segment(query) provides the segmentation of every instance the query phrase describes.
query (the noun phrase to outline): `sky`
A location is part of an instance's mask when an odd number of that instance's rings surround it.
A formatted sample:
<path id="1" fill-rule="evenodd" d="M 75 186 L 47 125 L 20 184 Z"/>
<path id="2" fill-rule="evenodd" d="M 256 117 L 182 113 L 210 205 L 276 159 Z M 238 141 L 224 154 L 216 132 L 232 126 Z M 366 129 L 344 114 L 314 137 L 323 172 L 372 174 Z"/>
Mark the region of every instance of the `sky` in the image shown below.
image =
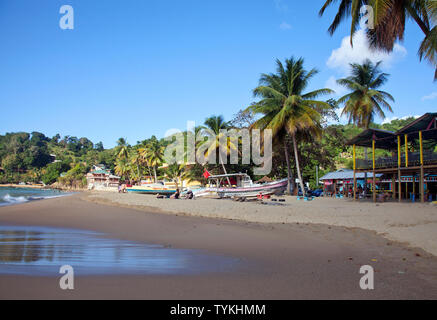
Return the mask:
<path id="1" fill-rule="evenodd" d="M 335 98 L 346 92 L 336 84 L 336 79 L 347 76 L 349 62 L 362 62 L 366 57 L 383 61 L 383 70 L 391 75 L 385 89 L 397 99 L 392 105 L 395 113 L 386 115 L 388 119 L 419 115 L 436 110 L 437 96 L 437 83 L 433 82 L 434 70 L 425 62 L 420 62 L 417 53 L 422 36 L 420 29 L 412 22 L 408 23 L 404 42 L 397 44 L 392 54 L 373 53 L 368 50 L 362 30 L 355 36 L 353 50 L 349 44 L 349 23 L 344 23 L 332 37 L 326 32 L 337 8 L 329 9 L 322 19 L 317 14 L 325 0 L 300 1 L 296 0 L 166 0 L 0 0 L 0 133 L 24 131 L 39 131 L 51 137 L 57 134 L 89 138 L 95 143 L 102 141 L 106 148 L 113 147 L 119 137 L 125 137 L 132 145 L 153 135 L 162 138 L 169 129 L 186 130 L 188 120 L 200 125 L 210 115 L 222 115 L 228 120 L 255 101 L 252 92 L 257 85 L 261 74 L 275 71 L 275 59 L 304 57 L 306 69 L 317 68 L 319 72 L 312 81 L 307 91 L 327 87 L 336 90 Z M 69 4 L 74 10 L 74 30 L 60 29 L 60 7 Z"/>

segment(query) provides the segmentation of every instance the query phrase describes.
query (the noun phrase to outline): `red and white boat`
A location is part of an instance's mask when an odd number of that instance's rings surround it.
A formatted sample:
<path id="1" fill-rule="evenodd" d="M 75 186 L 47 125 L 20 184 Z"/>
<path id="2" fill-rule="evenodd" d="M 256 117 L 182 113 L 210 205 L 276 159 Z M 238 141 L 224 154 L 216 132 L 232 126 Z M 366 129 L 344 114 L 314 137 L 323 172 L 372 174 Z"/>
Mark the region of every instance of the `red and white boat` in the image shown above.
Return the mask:
<path id="1" fill-rule="evenodd" d="M 227 198 L 240 197 L 244 198 L 251 197 L 257 197 L 260 195 L 264 195 L 283 194 L 287 187 L 287 179 L 271 182 L 263 184 L 253 183 L 250 177 L 244 173 L 236 173 L 238 174 L 233 174 L 210 176 L 208 177 L 209 187 L 195 190 L 192 190 L 196 198 L 205 196 L 216 195 L 222 198 Z M 227 180 L 231 181 L 232 187 L 230 187 Z M 228 185 L 227 188 L 223 185 Z"/>

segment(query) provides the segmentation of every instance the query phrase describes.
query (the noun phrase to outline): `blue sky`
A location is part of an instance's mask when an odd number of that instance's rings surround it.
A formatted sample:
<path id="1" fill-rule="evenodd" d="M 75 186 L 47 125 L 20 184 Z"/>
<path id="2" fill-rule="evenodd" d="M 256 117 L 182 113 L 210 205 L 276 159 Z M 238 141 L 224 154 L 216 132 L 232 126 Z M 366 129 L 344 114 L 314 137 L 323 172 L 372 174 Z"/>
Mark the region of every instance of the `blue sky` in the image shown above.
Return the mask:
<path id="1" fill-rule="evenodd" d="M 240 109 L 245 108 L 253 101 L 252 90 L 257 84 L 261 73 L 274 71 L 274 60 L 301 56 L 305 58 L 307 68 L 317 67 L 320 72 L 314 79 L 309 90 L 329 86 L 335 88 L 335 79 L 347 75 L 347 63 L 355 59 L 362 59 L 366 54 L 366 47 L 358 39 L 353 52 L 347 47 L 348 25 L 344 24 L 332 38 L 326 32 L 335 10 L 331 8 L 323 18 L 319 18 L 317 13 L 324 1 L 272 0 L 202 0 L 169 1 L 155 0 L 43 0 L 0 0 L 0 110 L 1 120 L 0 133 L 20 131 L 40 131 L 51 137 L 56 134 L 90 138 L 94 142 L 103 141 L 105 147 L 113 147 L 118 137 L 125 137 L 133 144 L 152 135 L 163 137 L 166 131 L 173 128 L 185 129 L 188 119 L 200 124 L 210 115 L 222 113 L 228 121 Z M 379 56 L 385 61 L 384 70 L 392 75 L 385 89 L 396 98 L 390 118 L 417 115 L 436 110 L 437 90 L 432 68 L 425 62 L 420 63 L 417 54 L 419 43 L 423 37 L 417 25 L 409 23 L 404 41 L 391 56 Z M 67 3 L 74 8 L 74 30 L 62 30 L 59 26 L 59 8 Z"/>

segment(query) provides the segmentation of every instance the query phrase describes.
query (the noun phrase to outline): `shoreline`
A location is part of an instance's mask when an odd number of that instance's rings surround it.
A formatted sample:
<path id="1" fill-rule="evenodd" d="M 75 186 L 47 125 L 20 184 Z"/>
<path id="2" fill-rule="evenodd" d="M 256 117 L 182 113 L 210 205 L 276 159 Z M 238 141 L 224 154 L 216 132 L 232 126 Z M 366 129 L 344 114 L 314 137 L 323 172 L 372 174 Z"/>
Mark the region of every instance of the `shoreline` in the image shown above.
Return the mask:
<path id="1" fill-rule="evenodd" d="M 84 192 L 88 190 L 84 188 L 75 188 L 63 187 L 48 185 L 45 186 L 41 185 L 30 185 L 10 184 L 0 184 L 0 188 L 5 188 L 30 189 L 52 190 L 68 191 L 75 192 Z"/>
<path id="2" fill-rule="evenodd" d="M 36 185 L 28 185 L 10 184 L 0 184 L 0 188 L 21 188 L 38 189 L 53 189 L 49 187 L 51 186 Z"/>
<path id="3" fill-rule="evenodd" d="M 82 198 L 88 201 L 108 205 L 137 209 L 144 211 L 154 211 L 164 214 L 223 219 L 257 223 L 300 224 L 308 224 L 344 227 L 352 229 L 357 228 L 373 232 L 391 241 L 395 241 L 409 246 L 413 248 L 420 248 L 437 257 L 437 206 L 433 204 L 386 203 L 376 204 L 367 202 L 355 203 L 351 201 L 326 198 L 319 198 L 309 203 L 298 201 L 293 197 L 285 197 L 286 201 L 285 205 L 265 205 L 247 202 L 241 203 L 223 199 L 219 200 L 215 199 L 177 200 L 155 199 L 155 197 L 146 195 L 105 193 L 93 191 L 82 193 Z"/>
<path id="4" fill-rule="evenodd" d="M 244 263 L 245 267 L 231 272 L 189 276 L 181 275 L 163 276 L 155 275 L 102 275 L 95 277 L 77 276 L 74 291 L 66 292 L 58 288 L 59 274 L 48 277 L 43 277 L 0 275 L 0 298 L 61 299 L 261 299 L 437 299 L 437 258 L 419 249 L 408 248 L 396 242 L 390 242 L 369 231 L 322 225 L 243 222 L 201 217 L 193 217 L 99 204 L 83 200 L 84 194 L 77 194 L 72 196 L 28 203 L 0 208 L 0 223 L 11 225 L 29 225 L 90 230 L 104 233 L 107 237 L 150 244 L 158 244 L 173 248 L 199 250 L 218 255 L 237 258 Z M 371 265 L 375 268 L 377 285 L 374 291 L 364 291 L 359 288 L 359 270 L 361 265 Z"/>

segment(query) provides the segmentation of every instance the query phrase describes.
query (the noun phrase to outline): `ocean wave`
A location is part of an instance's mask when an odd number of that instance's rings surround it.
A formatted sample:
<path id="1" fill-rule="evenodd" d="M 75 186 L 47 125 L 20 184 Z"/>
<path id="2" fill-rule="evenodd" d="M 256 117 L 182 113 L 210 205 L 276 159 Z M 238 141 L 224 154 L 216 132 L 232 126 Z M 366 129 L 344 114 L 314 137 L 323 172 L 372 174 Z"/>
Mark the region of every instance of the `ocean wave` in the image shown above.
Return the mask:
<path id="1" fill-rule="evenodd" d="M 49 199 L 61 197 L 66 195 L 46 196 L 12 196 L 9 194 L 7 194 L 1 198 L 1 199 L 3 203 L 0 203 L 0 206 L 19 204 L 28 202 L 33 201 Z"/>

